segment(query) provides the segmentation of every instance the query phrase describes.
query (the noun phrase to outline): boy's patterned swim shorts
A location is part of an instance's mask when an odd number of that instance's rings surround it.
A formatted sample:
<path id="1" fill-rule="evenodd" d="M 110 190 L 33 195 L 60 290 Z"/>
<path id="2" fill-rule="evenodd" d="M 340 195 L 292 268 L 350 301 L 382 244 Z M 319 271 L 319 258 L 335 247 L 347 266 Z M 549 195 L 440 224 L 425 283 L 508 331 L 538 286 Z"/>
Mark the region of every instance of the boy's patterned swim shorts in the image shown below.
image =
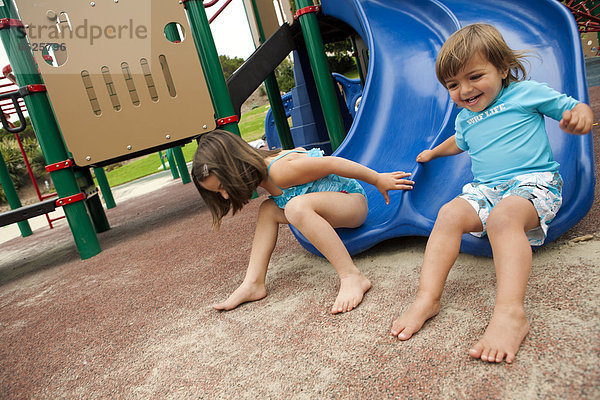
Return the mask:
<path id="1" fill-rule="evenodd" d="M 519 196 L 531 201 L 537 211 L 541 225 L 527 232 L 527 236 L 531 245 L 537 246 L 542 245 L 546 237 L 548 226 L 556 215 L 562 203 L 561 195 L 563 184 L 562 178 L 558 172 L 541 172 L 519 175 L 499 185 L 492 187 L 472 182 L 465 185 L 462 192 L 458 197 L 465 199 L 471 204 L 481 219 L 483 226 L 483 232 L 471 232 L 473 236 L 481 237 L 486 234 L 486 223 L 490 213 L 495 205 L 503 199 L 509 196 Z"/>

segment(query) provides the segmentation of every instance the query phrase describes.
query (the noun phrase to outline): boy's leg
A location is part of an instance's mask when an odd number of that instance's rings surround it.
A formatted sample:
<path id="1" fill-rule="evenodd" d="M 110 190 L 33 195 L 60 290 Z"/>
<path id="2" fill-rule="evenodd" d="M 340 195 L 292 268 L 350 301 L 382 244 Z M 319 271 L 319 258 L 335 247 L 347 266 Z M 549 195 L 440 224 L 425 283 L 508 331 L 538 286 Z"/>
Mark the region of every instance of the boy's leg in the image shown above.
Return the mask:
<path id="1" fill-rule="evenodd" d="M 286 206 L 285 215 L 290 224 L 294 225 L 321 253 L 334 267 L 340 278 L 340 289 L 330 313 L 348 312 L 357 306 L 362 300 L 364 293 L 370 289 L 371 283 L 355 266 L 345 246 L 334 229 L 343 227 L 352 228 L 360 226 L 366 219 L 368 208 L 366 198 L 359 194 L 348 194 L 336 192 L 320 192 L 316 193 L 310 193 L 293 198 Z"/>
<path id="2" fill-rule="evenodd" d="M 470 357 L 479 358 L 485 361 L 500 362 L 504 359 L 509 363 L 513 361 L 521 343 L 529 330 L 529 324 L 526 318 L 524 308 L 524 300 L 528 278 L 531 269 L 532 253 L 526 232 L 539 226 L 539 218 L 536 209 L 530 201 L 522 197 L 516 196 L 509 196 L 500 201 L 493 209 L 487 221 L 487 232 L 493 251 L 497 280 L 497 293 L 496 302 L 492 318 L 483 336 L 469 351 Z"/>
<path id="3" fill-rule="evenodd" d="M 421 273 L 419 287 L 416 298 L 404 314 L 394 321 L 391 331 L 392 335 L 397 336 L 401 340 L 407 340 L 422 327 L 426 320 L 438 314 L 441 296 L 447 276 L 459 253 L 462 234 L 470 232 L 478 232 L 483 230 L 482 223 L 475 209 L 465 200 L 461 198 L 455 198 L 440 209 L 433 229 L 427 243 Z"/>
<path id="4" fill-rule="evenodd" d="M 273 200 L 269 199 L 264 201 L 260 207 L 252 247 L 249 263 L 243 283 L 224 302 L 213 305 L 216 310 L 230 310 L 245 302 L 258 300 L 266 296 L 265 279 L 269 261 L 275 246 L 277 238 L 279 224 L 288 223 L 285 217 L 283 210 L 278 207 Z"/>

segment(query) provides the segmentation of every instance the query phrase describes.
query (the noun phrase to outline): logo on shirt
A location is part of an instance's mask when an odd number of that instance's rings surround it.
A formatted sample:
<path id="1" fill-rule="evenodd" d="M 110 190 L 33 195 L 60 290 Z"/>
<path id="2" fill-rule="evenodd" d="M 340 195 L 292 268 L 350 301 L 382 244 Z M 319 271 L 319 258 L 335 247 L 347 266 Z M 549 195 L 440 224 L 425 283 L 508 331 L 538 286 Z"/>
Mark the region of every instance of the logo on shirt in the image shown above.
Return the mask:
<path id="1" fill-rule="evenodd" d="M 469 125 L 475 124 L 476 123 L 488 117 L 498 113 L 506 109 L 505 105 L 503 104 L 499 104 L 501 105 L 496 106 L 485 111 L 473 117 L 466 121 Z"/>

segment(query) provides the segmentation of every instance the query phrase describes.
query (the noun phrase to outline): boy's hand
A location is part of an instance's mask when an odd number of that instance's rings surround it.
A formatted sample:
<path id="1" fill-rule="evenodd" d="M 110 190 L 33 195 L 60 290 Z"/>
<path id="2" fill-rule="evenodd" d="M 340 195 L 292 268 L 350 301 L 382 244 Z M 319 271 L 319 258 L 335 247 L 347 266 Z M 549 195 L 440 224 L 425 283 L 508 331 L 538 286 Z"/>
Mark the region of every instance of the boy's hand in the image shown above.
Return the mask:
<path id="1" fill-rule="evenodd" d="M 418 155 L 416 159 L 417 162 L 424 163 L 431 161 L 434 157 L 433 151 L 431 150 L 425 150 Z"/>
<path id="2" fill-rule="evenodd" d="M 404 179 L 412 174 L 400 171 L 389 173 L 379 173 L 377 178 L 376 186 L 383 196 L 387 205 L 390 202 L 388 192 L 390 190 L 410 190 L 413 188 L 414 182 L 410 180 Z"/>
<path id="3" fill-rule="evenodd" d="M 586 134 L 592 130 L 593 122 L 593 113 L 591 109 L 587 104 L 579 103 L 572 110 L 568 110 L 564 112 L 561 120 L 559 126 L 565 132 L 578 135 Z"/>

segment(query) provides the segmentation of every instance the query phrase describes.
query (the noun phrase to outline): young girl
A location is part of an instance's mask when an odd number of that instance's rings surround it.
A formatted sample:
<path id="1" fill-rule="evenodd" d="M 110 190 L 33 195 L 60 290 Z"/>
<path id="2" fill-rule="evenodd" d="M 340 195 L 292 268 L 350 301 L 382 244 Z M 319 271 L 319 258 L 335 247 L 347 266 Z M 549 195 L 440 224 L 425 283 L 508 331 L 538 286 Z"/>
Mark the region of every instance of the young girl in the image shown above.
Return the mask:
<path id="1" fill-rule="evenodd" d="M 539 83 L 522 80 L 526 73 L 522 63 L 524 53 L 511 50 L 497 30 L 490 25 L 474 24 L 455 32 L 442 47 L 436 63 L 436 71 L 439 81 L 448 89 L 451 99 L 462 109 L 455 122 L 455 135 L 433 149 L 418 154 L 417 162 L 425 163 L 438 157 L 454 155 L 467 150 L 471 159 L 474 181 L 464 186 L 462 194 L 441 208 L 426 247 L 418 292 L 413 303 L 393 324 L 391 332 L 401 340 L 407 340 L 430 318 L 438 313 L 444 284 L 450 269 L 458 256 L 462 233 L 471 233 L 477 236 L 488 235 L 493 253 L 497 279 L 496 303 L 491 320 L 483 336 L 469 351 L 469 356 L 491 362 L 512 362 L 529 328 L 524 309 L 524 298 L 532 260 L 531 245 L 543 244 L 548 227 L 561 205 L 562 180 L 558 172 L 559 166 L 554 160 L 545 129 L 544 114 L 560 122 L 560 128 L 567 133 L 581 135 L 591 132 L 593 117 L 590 107 Z"/>
<path id="2" fill-rule="evenodd" d="M 368 207 L 364 190 L 355 178 L 376 186 L 389 204 L 388 190 L 410 190 L 414 182 L 404 179 L 411 174 L 402 172 L 378 173 L 357 163 L 338 157 L 323 157 L 321 150 L 313 149 L 309 151 L 299 148 L 289 151 L 270 151 L 254 149 L 238 136 L 222 130 L 215 130 L 201 136 L 193 161 L 192 174 L 194 182 L 213 216 L 213 226 L 218 229 L 222 218 L 231 210 L 234 215 L 250 200 L 255 190 L 259 186 L 266 190 L 271 196 L 261 204 L 248 267 L 244 281 L 225 301 L 213 306 L 216 310 L 230 310 L 245 302 L 258 300 L 266 296 L 265 279 L 269 261 L 276 243 L 279 224 L 293 224 L 332 264 L 340 278 L 340 287 L 338 295 L 331 309 L 331 313 L 347 312 L 358 306 L 371 283 L 356 267 L 334 228 L 354 228 L 360 226 L 366 219 Z"/>

